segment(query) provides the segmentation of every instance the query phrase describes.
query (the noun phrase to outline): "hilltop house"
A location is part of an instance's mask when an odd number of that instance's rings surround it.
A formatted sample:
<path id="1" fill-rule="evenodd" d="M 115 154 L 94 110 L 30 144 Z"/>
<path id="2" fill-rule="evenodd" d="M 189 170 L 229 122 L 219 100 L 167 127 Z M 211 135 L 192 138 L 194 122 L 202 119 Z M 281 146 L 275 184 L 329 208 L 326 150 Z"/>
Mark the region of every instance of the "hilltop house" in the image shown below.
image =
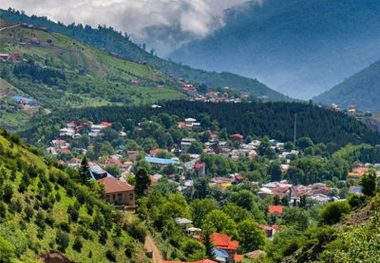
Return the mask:
<path id="1" fill-rule="evenodd" d="M 123 205 L 131 207 L 135 207 L 135 200 L 134 187 L 128 184 L 129 183 L 122 182 L 111 176 L 112 177 L 106 177 L 99 180 L 100 183 L 103 184 L 104 188 L 104 196 L 107 201 L 115 205 Z"/>

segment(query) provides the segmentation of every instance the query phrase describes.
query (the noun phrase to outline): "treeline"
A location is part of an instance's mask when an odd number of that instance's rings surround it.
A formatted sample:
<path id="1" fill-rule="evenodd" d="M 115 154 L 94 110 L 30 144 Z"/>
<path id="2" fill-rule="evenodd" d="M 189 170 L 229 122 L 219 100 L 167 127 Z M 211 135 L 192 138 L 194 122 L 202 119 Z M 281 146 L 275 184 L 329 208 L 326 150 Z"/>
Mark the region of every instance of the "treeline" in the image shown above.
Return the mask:
<path id="1" fill-rule="evenodd" d="M 14 69 L 13 70 L 13 74 L 17 76 L 17 77 L 21 77 L 25 75 L 29 76 L 34 80 L 43 82 L 44 84 L 51 85 L 57 85 L 57 79 L 66 80 L 66 77 L 64 73 L 60 71 L 53 69 L 46 68 L 42 68 L 36 65 L 32 62 L 31 63 L 27 63 L 19 64 L 15 65 Z"/>
<path id="2" fill-rule="evenodd" d="M 131 107 L 109 106 L 94 108 L 70 109 L 54 113 L 48 117 L 33 122 L 38 124 L 24 133 L 24 137 L 28 138 L 42 126 L 53 125 L 70 119 L 80 120 L 86 119 L 98 122 L 105 120 L 112 122 L 119 122 L 126 127 L 131 119 L 137 123 L 145 118 L 163 113 L 176 115 L 180 118 L 192 117 L 198 119 L 204 128 L 217 126 L 220 130 L 224 128 L 230 133 L 240 133 L 246 136 L 267 136 L 284 142 L 293 140 L 294 123 L 295 115 L 297 115 L 297 137 L 309 137 L 316 143 L 333 144 L 340 147 L 350 143 L 355 144 L 366 143 L 374 145 L 380 142 L 380 134 L 370 130 L 357 120 L 342 113 L 337 113 L 330 110 L 307 104 L 278 102 L 274 103 L 244 103 L 236 104 L 189 102 L 191 101 L 173 101 L 160 104 L 163 108 L 153 109 L 149 106 Z"/>

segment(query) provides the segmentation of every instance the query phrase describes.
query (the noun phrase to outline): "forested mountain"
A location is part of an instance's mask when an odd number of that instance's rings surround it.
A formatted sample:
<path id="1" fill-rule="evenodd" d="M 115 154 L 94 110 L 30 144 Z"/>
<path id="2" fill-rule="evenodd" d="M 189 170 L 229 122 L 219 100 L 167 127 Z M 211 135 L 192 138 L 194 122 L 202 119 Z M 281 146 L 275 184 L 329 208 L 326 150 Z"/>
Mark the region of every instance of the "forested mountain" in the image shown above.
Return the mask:
<path id="1" fill-rule="evenodd" d="M 202 126 L 211 127 L 215 121 L 219 128 L 226 128 L 229 133 L 241 133 L 246 136 L 267 136 L 282 141 L 291 141 L 293 137 L 294 118 L 297 113 L 297 137 L 307 136 L 317 143 L 329 143 L 337 146 L 341 146 L 351 143 L 368 143 L 375 144 L 380 142 L 380 135 L 367 129 L 362 123 L 342 113 L 337 113 L 330 110 L 306 104 L 296 103 L 243 103 L 237 104 L 207 103 L 184 101 L 172 101 L 162 104 L 162 108 L 140 107 L 103 107 L 66 110 L 54 113 L 40 120 L 36 119 L 32 122 L 37 125 L 22 134 L 31 142 L 36 142 L 44 139 L 48 142 L 53 133 L 51 129 L 55 129 L 57 124 L 73 119 L 78 120 L 85 118 L 90 119 L 95 122 L 106 120 L 112 122 L 119 122 L 124 126 L 129 126 L 131 121 L 136 124 L 147 117 L 164 113 L 173 114 L 181 118 L 193 117 L 201 121 Z"/>
<path id="2" fill-rule="evenodd" d="M 8 54 L 9 58 L 0 64 L 1 80 L 4 85 L 0 86 L 0 98 L 4 97 L 21 96 L 35 100 L 42 113 L 44 108 L 50 111 L 68 107 L 82 107 L 117 104 L 131 104 L 150 103 L 156 101 L 185 98 L 184 94 L 180 92 L 181 85 L 180 81 L 165 74 L 151 66 L 145 64 L 141 64 L 117 57 L 104 51 L 58 33 L 48 32 L 42 28 L 17 25 L 8 25 L 3 22 L 0 43 L 0 53 Z M 4 123 L 4 127 L 12 129 L 23 125 L 31 114 L 27 114 L 28 111 L 11 111 L 10 107 L 1 106 L 0 123 Z"/>
<path id="3" fill-rule="evenodd" d="M 42 262 L 36 259 L 48 254 L 52 251 L 58 251 L 71 262 L 129 262 L 133 260 L 139 262 L 146 262 L 141 243 L 130 234 L 130 229 L 143 229 L 138 225 L 132 224 L 126 225 L 121 214 L 111 206 L 100 200 L 101 193 L 99 184 L 94 182 L 84 185 L 77 182 L 81 180 L 79 173 L 73 169 L 68 175 L 56 162 L 39 157 L 36 150 L 20 142 L 19 138 L 0 130 L 0 252 L 0 262 Z"/>
<path id="4" fill-rule="evenodd" d="M 324 0 L 267 0 L 263 1 L 251 1 L 244 5 L 229 10 L 225 15 L 225 26 L 206 38 L 192 42 L 176 51 L 170 57 L 175 61 L 210 70 L 226 70 L 248 76 L 255 76 L 280 92 L 296 97 L 307 98 L 320 93 L 373 62 L 380 58 L 380 6 L 378 0 L 342 0 L 338 1 Z"/>
<path id="5" fill-rule="evenodd" d="M 341 83 L 335 86 L 331 89 L 314 98 L 314 100 L 325 104 L 329 104 L 333 103 L 337 104 L 342 108 L 346 108 L 350 105 L 356 105 L 360 110 L 365 111 L 380 112 L 380 104 L 378 100 L 380 93 L 380 61 L 377 61 L 361 71 L 346 79 Z"/>
<path id="6" fill-rule="evenodd" d="M 148 52 L 131 41 L 128 36 L 115 31 L 112 27 L 108 27 L 100 26 L 96 29 L 80 24 L 77 25 L 73 24 L 66 26 L 61 23 L 55 23 L 49 20 L 45 17 L 29 16 L 17 11 L 7 10 L 0 10 L 0 18 L 12 23 L 23 23 L 23 22 L 45 27 L 50 31 L 60 33 L 91 45 L 98 47 L 127 59 L 140 63 L 145 63 L 154 66 L 167 74 L 190 81 L 194 83 L 204 83 L 211 87 L 223 87 L 227 86 L 259 96 L 265 96 L 272 100 L 289 100 L 289 98 L 269 88 L 264 84 L 255 79 L 246 78 L 235 74 L 210 72 L 195 69 L 162 59 L 154 55 L 154 52 Z"/>

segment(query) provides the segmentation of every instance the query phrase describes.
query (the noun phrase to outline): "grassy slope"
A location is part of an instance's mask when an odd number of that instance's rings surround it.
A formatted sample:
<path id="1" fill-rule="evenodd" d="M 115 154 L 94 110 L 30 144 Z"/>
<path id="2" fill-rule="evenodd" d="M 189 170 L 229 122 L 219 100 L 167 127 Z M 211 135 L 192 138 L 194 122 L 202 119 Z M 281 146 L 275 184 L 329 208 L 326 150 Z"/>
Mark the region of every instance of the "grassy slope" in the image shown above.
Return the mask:
<path id="1" fill-rule="evenodd" d="M 267 96 L 272 100 L 289 100 L 291 99 L 269 88 L 264 84 L 256 80 L 237 75 L 236 74 L 211 72 L 195 69 L 162 59 L 147 52 L 119 33 L 102 28 L 98 29 L 82 29 L 80 30 L 67 27 L 61 24 L 58 24 L 41 17 L 30 17 L 26 15 L 18 14 L 4 10 L 0 10 L 0 18 L 5 19 L 12 23 L 17 23 L 24 22 L 47 27 L 50 31 L 59 32 L 84 42 L 88 43 L 119 55 L 130 60 L 147 63 L 156 67 L 167 74 L 193 82 L 204 83 L 212 87 L 223 87 L 227 86 L 251 93 L 257 96 Z"/>
<path id="2" fill-rule="evenodd" d="M 107 230 L 108 237 L 106 245 L 99 244 L 99 231 L 94 231 L 87 227 L 85 222 L 91 220 L 93 216 L 89 214 L 84 204 L 80 207 L 79 220 L 77 223 L 69 221 L 69 214 L 66 212 L 69 205 L 73 205 L 77 198 L 68 194 L 67 186 L 66 188 L 53 179 L 61 176 L 67 178 L 68 175 L 51 165 L 47 165 L 45 160 L 40 157 L 33 154 L 26 148 L 8 140 L 4 136 L 0 135 L 0 168 L 1 172 L 0 176 L 3 181 L 2 186 L 7 185 L 11 185 L 14 193 L 10 203 L 20 202 L 22 209 L 20 212 L 10 211 L 12 206 L 8 204 L 8 211 L 4 220 L 4 215 L 0 215 L 0 238 L 11 244 L 12 249 L 14 252 L 13 256 L 23 262 L 28 262 L 28 260 L 35 259 L 38 254 L 47 252 L 57 247 L 51 245 L 52 241 L 54 243 L 56 233 L 60 223 L 64 222 L 69 223 L 71 229 L 69 234 L 70 240 L 69 246 L 64 254 L 70 259 L 76 262 L 94 262 L 88 256 L 92 250 L 93 258 L 97 262 L 108 262 L 105 256 L 107 250 L 113 251 L 117 256 L 118 262 L 128 262 L 131 260 L 124 255 L 125 245 L 129 244 L 135 247 L 136 252 L 135 257 L 140 258 L 142 263 L 145 260 L 141 253 L 142 245 L 137 242 L 123 230 L 120 238 L 122 245 L 117 249 L 111 237 L 115 235 L 114 229 L 116 225 L 112 224 L 111 230 Z M 31 183 L 25 192 L 22 193 L 17 190 L 26 171 L 19 168 L 25 165 L 29 165 L 32 164 L 39 172 L 38 176 L 34 178 L 29 176 Z M 46 216 L 52 216 L 54 220 L 53 226 L 47 225 L 43 238 L 38 238 L 37 235 L 40 230 L 36 223 L 36 216 L 37 210 L 41 211 Z M 92 238 L 86 241 L 80 234 L 80 237 L 83 243 L 83 247 L 80 253 L 72 249 L 76 233 L 79 227 L 84 227 Z M 93 207 L 94 211 L 99 210 L 101 206 L 107 209 L 112 209 L 107 205 L 99 200 L 91 194 L 85 199 Z M 48 209 L 42 209 L 41 204 L 47 198 L 55 197 L 58 193 L 62 199 L 55 201 L 54 206 Z M 30 218 L 26 221 L 25 210 L 27 206 L 34 207 L 34 217 Z M 77 189 L 86 189 L 86 187 L 75 185 Z M 46 193 L 47 184 L 50 189 L 46 195 Z M 46 177 L 46 181 L 41 179 Z M 36 208 L 37 203 L 40 208 Z"/>
<path id="3" fill-rule="evenodd" d="M 58 33 L 49 33 L 41 30 L 18 27 L 2 31 L 0 42 L 0 53 L 22 52 L 26 58 L 31 58 L 40 66 L 58 70 L 64 72 L 67 80 L 59 86 L 50 86 L 34 81 L 29 78 L 17 78 L 13 74 L 9 80 L 18 90 L 17 94 L 22 94 L 36 99 L 43 108 L 56 109 L 71 107 L 94 107 L 115 104 L 139 104 L 165 100 L 184 98 L 183 94 L 178 91 L 179 83 L 171 78 L 150 66 L 137 63 L 118 58 L 103 51 L 79 42 Z M 13 120 L 6 128 L 15 128 L 21 122 L 13 123 L 17 119 L 27 119 L 25 113 L 18 113 L 14 116 L 0 118 L 2 122 Z M 21 38 L 27 43 L 33 37 L 37 37 L 41 42 L 41 46 L 30 46 L 22 47 L 18 44 Z M 0 64 L 0 69 L 7 68 L 12 72 L 13 65 L 5 64 Z M 46 40 L 51 40 L 53 44 L 48 44 Z M 81 69 L 86 74 L 78 74 Z"/>
<path id="4" fill-rule="evenodd" d="M 367 110 L 376 112 L 380 112 L 380 105 L 378 102 L 378 98 L 380 95 L 380 61 L 378 61 L 358 73 L 347 79 L 342 82 L 328 91 L 316 97 L 315 100 L 324 103 L 328 104 L 335 103 L 343 107 L 353 104 L 358 106 L 360 110 Z"/>
<path id="5" fill-rule="evenodd" d="M 379 262 L 380 254 L 380 194 L 377 194 L 366 206 L 346 216 L 342 221 L 333 227 L 334 233 L 331 237 L 320 235 L 319 239 L 312 243 L 310 242 L 300 249 L 293 255 L 283 260 L 284 263 L 307 262 L 313 262 L 317 263 L 327 262 L 331 263 L 352 262 L 361 262 L 366 263 Z"/>

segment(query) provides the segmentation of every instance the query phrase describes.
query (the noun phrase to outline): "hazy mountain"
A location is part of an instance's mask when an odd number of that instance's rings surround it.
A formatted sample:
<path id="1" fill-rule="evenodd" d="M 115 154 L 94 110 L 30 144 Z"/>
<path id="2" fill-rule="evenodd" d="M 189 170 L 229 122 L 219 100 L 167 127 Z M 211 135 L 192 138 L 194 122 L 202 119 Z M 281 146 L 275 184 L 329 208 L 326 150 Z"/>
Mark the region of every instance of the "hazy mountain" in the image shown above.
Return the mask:
<path id="1" fill-rule="evenodd" d="M 225 70 L 244 75 L 257 77 L 279 91 L 296 97 L 309 98 L 320 93 L 373 62 L 380 58 L 380 4 L 378 0 L 342 0 L 338 1 L 326 0 L 265 0 L 261 5 L 250 2 L 226 12 L 225 19 L 226 25 L 212 35 L 202 40 L 193 42 L 172 53 L 171 58 L 176 61 L 184 63 L 194 67 L 220 71 Z"/>
<path id="2" fill-rule="evenodd" d="M 345 108 L 349 105 L 356 105 L 361 110 L 366 110 L 376 112 L 380 112 L 380 104 L 378 99 L 380 96 L 380 61 L 377 61 L 361 71 L 346 79 L 341 83 L 329 90 L 314 98 L 317 101 L 327 104 L 335 103 L 339 105 L 340 107 Z"/>

